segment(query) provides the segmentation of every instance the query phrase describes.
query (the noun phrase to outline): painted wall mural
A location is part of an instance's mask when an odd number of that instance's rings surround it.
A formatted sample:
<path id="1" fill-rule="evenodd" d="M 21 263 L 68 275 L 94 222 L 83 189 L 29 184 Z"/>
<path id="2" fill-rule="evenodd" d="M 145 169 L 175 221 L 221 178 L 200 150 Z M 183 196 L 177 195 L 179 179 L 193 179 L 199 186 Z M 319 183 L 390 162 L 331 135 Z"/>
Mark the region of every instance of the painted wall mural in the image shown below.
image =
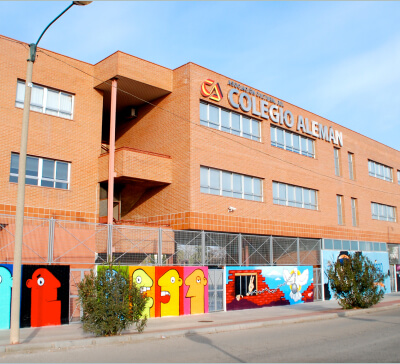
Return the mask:
<path id="1" fill-rule="evenodd" d="M 43 326 L 69 324 L 69 306 L 70 266 L 22 265 L 21 270 L 21 295 L 20 318 L 20 327 L 39 327 Z M 13 285 L 13 265 L 0 265 L 0 329 L 10 329 L 12 287 Z"/>
<path id="2" fill-rule="evenodd" d="M 208 313 L 208 267 L 165 266 L 161 267 L 147 266 L 122 266 L 119 268 L 127 268 L 131 281 L 137 284 L 143 294 L 150 298 L 147 303 L 143 316 L 152 317 L 177 316 L 189 314 Z M 99 266 L 98 269 L 103 269 Z"/>
<path id="3" fill-rule="evenodd" d="M 226 310 L 235 310 L 264 307 L 269 306 L 296 304 L 313 301 L 313 266 L 275 266 L 271 267 L 259 266 L 249 266 L 243 267 L 227 266 L 225 275 L 226 279 Z"/>
<path id="4" fill-rule="evenodd" d="M 333 293 L 330 288 L 326 272 L 329 267 L 338 260 L 348 259 L 349 253 L 355 253 L 351 251 L 327 250 L 322 250 L 322 260 L 323 264 L 322 268 L 323 274 L 322 281 L 324 289 L 324 294 L 325 300 L 333 299 Z M 389 273 L 389 257 L 388 252 L 363 252 L 361 253 L 374 263 L 375 267 L 385 274 Z M 385 293 L 391 293 L 390 280 L 389 275 L 385 280 L 382 288 L 385 289 Z"/>
<path id="5" fill-rule="evenodd" d="M 10 329 L 11 302 L 12 279 L 13 269 L 13 265 L 0 265 L 0 329 Z"/>
<path id="6" fill-rule="evenodd" d="M 21 294 L 21 312 L 20 327 L 36 327 L 65 324 L 69 324 L 69 286 L 70 270 L 69 266 L 28 265 L 24 265 L 22 271 Z"/>

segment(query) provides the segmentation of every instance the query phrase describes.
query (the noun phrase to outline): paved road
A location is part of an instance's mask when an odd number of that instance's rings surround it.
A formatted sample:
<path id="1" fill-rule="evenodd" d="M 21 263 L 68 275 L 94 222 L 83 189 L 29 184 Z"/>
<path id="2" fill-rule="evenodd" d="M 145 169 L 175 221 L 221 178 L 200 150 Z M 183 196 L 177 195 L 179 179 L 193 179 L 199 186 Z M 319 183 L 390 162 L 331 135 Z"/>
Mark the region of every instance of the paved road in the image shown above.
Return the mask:
<path id="1" fill-rule="evenodd" d="M 380 362 L 400 362 L 400 308 L 370 314 L 304 323 L 287 324 L 262 328 L 201 335 L 195 334 L 163 339 L 154 339 L 141 342 L 83 348 L 66 349 L 29 353 L 4 354 L 0 358 L 1 362 L 110 362 L 180 362 L 184 363 L 197 362 L 322 362 Z"/>

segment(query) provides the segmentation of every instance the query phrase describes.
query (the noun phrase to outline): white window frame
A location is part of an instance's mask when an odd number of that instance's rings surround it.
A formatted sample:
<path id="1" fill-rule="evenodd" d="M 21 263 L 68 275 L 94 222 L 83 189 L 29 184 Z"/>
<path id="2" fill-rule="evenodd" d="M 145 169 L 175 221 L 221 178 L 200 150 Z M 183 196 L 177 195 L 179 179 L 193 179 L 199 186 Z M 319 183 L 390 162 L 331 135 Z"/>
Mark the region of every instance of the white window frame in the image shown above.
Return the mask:
<path id="1" fill-rule="evenodd" d="M 306 137 L 296 133 L 294 133 L 285 129 L 277 127 L 271 124 L 270 127 L 271 141 L 271 145 L 273 146 L 312 158 L 315 158 L 315 143 L 314 139 Z M 283 133 L 284 144 L 278 143 L 277 136 L 278 130 L 281 130 Z M 298 151 L 295 150 L 293 140 L 293 135 L 299 137 L 299 147 Z M 303 145 L 302 141 L 303 139 L 306 141 L 307 151 L 303 149 Z M 311 142 L 312 148 L 311 153 L 309 150 L 309 142 Z M 291 141 L 288 143 L 289 139 Z"/>
<path id="2" fill-rule="evenodd" d="M 369 159 L 368 162 L 368 168 L 369 176 L 371 176 L 385 181 L 392 182 L 393 182 L 393 168 L 383 164 L 374 161 Z"/>
<path id="3" fill-rule="evenodd" d="M 26 178 L 36 180 L 38 181 L 37 185 L 28 183 L 25 184 L 32 186 L 37 186 L 65 190 L 69 190 L 70 188 L 71 162 L 60 161 L 48 158 L 44 158 L 33 156 L 27 155 L 27 157 L 33 158 L 38 160 L 38 176 L 26 176 Z M 54 166 L 53 179 L 45 177 L 43 177 L 43 161 L 46 160 L 54 162 Z M 60 180 L 56 178 L 57 172 L 57 167 L 58 163 L 62 163 L 67 164 L 68 168 L 67 175 L 67 180 Z M 55 183 L 53 187 L 49 186 L 43 186 L 42 183 L 47 181 Z M 18 180 L 19 173 L 12 173 L 10 168 L 10 180 L 12 176 Z M 67 184 L 67 188 L 57 187 L 56 186 L 57 183 Z M 19 160 L 19 153 L 11 153 L 11 155 L 17 155 Z M 9 181 L 12 182 L 14 181 Z"/>
<path id="4" fill-rule="evenodd" d="M 316 190 L 299 186 L 273 181 L 273 203 L 276 204 L 286 206 L 302 208 L 317 211 L 318 209 L 318 191 Z M 289 187 L 292 187 L 294 192 L 294 200 L 289 199 Z M 301 191 L 301 203 L 296 199 L 297 191 Z M 315 200 L 315 204 L 311 204 L 311 191 L 314 192 Z M 285 197 L 280 196 L 280 188 L 285 189 Z M 309 203 L 305 203 L 305 195 L 308 193 L 309 199 Z M 277 197 L 274 194 L 275 187 L 277 190 Z"/>
<path id="5" fill-rule="evenodd" d="M 371 202 L 371 209 L 372 219 L 377 220 L 393 222 L 397 222 L 397 218 L 396 207 L 388 205 L 378 203 L 374 202 Z M 389 211 L 391 211 L 393 217 L 390 216 Z"/>
<path id="6" fill-rule="evenodd" d="M 222 170 L 217 169 L 204 166 L 200 166 L 200 191 L 204 193 L 228 197 L 244 199 L 250 201 L 263 202 L 263 179 L 259 178 L 228 171 Z M 223 189 L 223 181 L 222 179 L 223 173 L 229 173 L 230 175 L 231 190 Z M 211 172 L 219 173 L 219 188 L 217 189 L 211 187 Z M 251 178 L 251 193 L 245 193 L 245 188 L 244 181 L 245 177 Z M 241 177 L 241 191 L 235 189 L 234 182 L 233 184 L 234 175 Z M 207 185 L 201 183 L 201 179 L 202 173 L 207 173 Z M 258 181 L 260 188 L 260 195 L 255 193 L 255 181 Z M 209 191 L 213 190 L 213 192 Z M 252 198 L 245 198 L 250 197 Z"/>
<path id="7" fill-rule="evenodd" d="M 42 105 L 36 105 L 31 102 L 30 109 L 33 111 L 40 112 L 45 114 L 59 117 L 67 119 L 73 120 L 74 116 L 74 95 L 69 93 L 54 89 L 34 84 L 33 85 L 34 88 L 43 89 L 43 94 Z M 19 108 L 24 108 L 24 98 L 18 100 L 18 91 L 21 87 L 20 94 L 25 95 L 25 82 L 18 79 L 17 84 L 17 88 L 15 106 Z M 47 104 L 48 91 L 57 92 L 58 94 L 58 105 L 57 109 L 51 108 Z M 60 110 L 61 95 L 71 97 L 71 113 Z M 42 108 L 42 111 L 37 110 L 37 108 Z"/>
<path id="8" fill-rule="evenodd" d="M 231 134 L 240 136 L 253 141 L 262 142 L 261 131 L 261 121 L 255 118 L 252 118 L 248 116 L 244 116 L 240 114 L 217 106 L 213 104 L 211 104 L 201 101 L 200 104 L 200 114 L 201 116 L 201 105 L 207 106 L 207 120 L 202 120 L 200 116 L 200 124 L 209 127 L 222 131 L 227 132 Z M 210 116 L 209 114 L 210 106 L 218 109 L 218 124 L 210 121 Z M 226 127 L 222 127 L 222 111 L 229 113 L 229 131 L 223 129 Z M 244 133 L 243 126 L 243 119 L 244 117 L 250 120 L 250 134 Z M 239 116 L 240 119 L 239 124 L 239 130 L 233 128 L 232 123 L 232 114 Z M 257 124 L 258 130 L 258 135 L 253 133 L 254 122 L 258 123 Z"/>

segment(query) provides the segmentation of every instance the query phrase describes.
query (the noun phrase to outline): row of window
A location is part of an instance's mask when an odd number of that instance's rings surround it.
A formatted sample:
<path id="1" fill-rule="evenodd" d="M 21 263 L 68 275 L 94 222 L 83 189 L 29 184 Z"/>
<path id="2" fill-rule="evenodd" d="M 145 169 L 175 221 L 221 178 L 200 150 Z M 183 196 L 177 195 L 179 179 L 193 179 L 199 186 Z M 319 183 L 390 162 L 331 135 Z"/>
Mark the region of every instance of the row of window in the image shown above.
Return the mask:
<path id="1" fill-rule="evenodd" d="M 39 157 L 27 156 L 26 165 L 26 175 L 25 184 L 31 185 L 49 187 L 64 189 L 69 189 L 70 179 L 70 163 L 49 159 L 41 158 Z M 13 153 L 11 155 L 10 173 L 9 180 L 11 182 L 18 182 L 19 160 L 19 154 Z"/>
<path id="2" fill-rule="evenodd" d="M 337 250 L 342 251 L 340 250 L 351 251 L 367 251 L 386 252 L 387 248 L 386 243 L 360 241 L 338 240 L 328 239 L 323 239 L 323 250 Z"/>
<path id="3" fill-rule="evenodd" d="M 262 184 L 262 179 L 258 178 L 212 168 L 200 166 L 200 191 L 204 193 L 237 198 L 258 201 L 263 201 Z M 318 195 L 316 190 L 294 185 L 273 181 L 273 203 L 280 205 L 303 208 L 313 210 L 318 210 Z M 371 202 L 372 219 L 396 222 L 396 211 L 395 207 L 373 202 Z M 336 195 L 338 224 L 344 225 L 343 210 L 343 195 Z M 351 197 L 352 226 L 358 226 L 357 199 Z"/>
<path id="4" fill-rule="evenodd" d="M 32 87 L 30 109 L 35 111 L 69 119 L 73 119 L 73 113 L 74 99 L 73 95 L 49 88 L 33 84 Z M 19 80 L 17 83 L 16 104 L 16 107 L 24 108 L 25 86 L 25 82 Z"/>
<path id="5" fill-rule="evenodd" d="M 278 127 L 271 125 L 271 145 L 277 147 L 300 154 L 313 158 L 315 157 L 314 148 L 314 140 Z"/>
<path id="6" fill-rule="evenodd" d="M 257 141 L 261 141 L 260 132 L 260 121 L 242 115 L 234 112 L 230 111 L 208 104 L 201 102 L 200 105 L 200 123 L 203 125 L 227 132 L 236 135 Z"/>
<path id="7" fill-rule="evenodd" d="M 258 178 L 220 170 L 201 166 L 200 174 L 200 188 L 201 192 L 212 194 L 244 199 L 258 201 L 262 201 L 262 180 Z"/>
<path id="8" fill-rule="evenodd" d="M 260 121 L 242 115 L 204 102 L 200 102 L 200 124 L 254 140 L 261 141 L 260 128 Z M 315 158 L 315 141 L 311 138 L 307 137 L 273 125 L 270 126 L 271 141 L 271 145 L 286 150 L 309 157 Z M 368 164 L 369 175 L 387 181 L 393 182 L 393 175 L 392 168 L 369 159 Z M 335 175 L 341 176 L 340 163 L 340 154 L 338 148 L 334 148 L 334 161 Z M 355 180 L 354 165 L 354 153 L 348 152 L 349 179 Z M 398 184 L 400 184 L 400 169 L 397 173 Z"/>

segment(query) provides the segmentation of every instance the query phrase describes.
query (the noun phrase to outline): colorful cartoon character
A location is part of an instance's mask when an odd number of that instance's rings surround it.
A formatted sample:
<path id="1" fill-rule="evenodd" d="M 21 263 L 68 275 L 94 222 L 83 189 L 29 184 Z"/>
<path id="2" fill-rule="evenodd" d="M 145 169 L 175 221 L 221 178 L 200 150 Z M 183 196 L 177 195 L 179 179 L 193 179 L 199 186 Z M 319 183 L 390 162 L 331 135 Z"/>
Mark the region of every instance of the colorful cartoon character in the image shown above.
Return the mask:
<path id="1" fill-rule="evenodd" d="M 0 329 L 9 329 L 10 327 L 11 298 L 12 276 L 10 271 L 5 267 L 0 267 Z"/>
<path id="2" fill-rule="evenodd" d="M 161 289 L 161 317 L 166 316 L 179 316 L 180 300 L 180 287 L 183 283 L 182 279 L 179 277 L 179 273 L 174 269 L 169 269 L 164 275 L 159 278 L 158 283 Z"/>
<path id="3" fill-rule="evenodd" d="M 204 272 L 200 269 L 195 269 L 185 280 L 185 285 L 190 286 L 185 297 L 190 298 L 190 313 L 192 314 L 205 313 L 205 288 L 208 282 L 206 277 L 205 279 Z"/>
<path id="4" fill-rule="evenodd" d="M 153 281 L 149 275 L 142 269 L 137 269 L 133 272 L 132 277 L 132 282 L 136 284 L 140 289 L 140 293 L 147 295 L 147 291 L 150 291 L 152 286 L 153 286 Z M 143 318 L 145 317 L 149 318 L 150 316 L 150 308 L 153 307 L 154 303 L 154 299 L 152 297 L 148 297 L 144 311 L 142 316 Z"/>
<path id="5" fill-rule="evenodd" d="M 300 274 L 299 270 L 295 269 L 290 272 L 290 274 L 288 270 L 284 269 L 283 272 L 283 277 L 286 283 L 286 284 L 290 286 L 290 297 L 296 302 L 300 300 L 301 299 L 301 295 L 300 290 L 301 290 L 301 286 L 306 284 L 308 280 L 309 274 L 309 273 L 308 269 L 303 271 L 304 272 Z"/>
<path id="6" fill-rule="evenodd" d="M 49 271 L 44 268 L 39 268 L 33 273 L 32 278 L 27 280 L 26 284 L 28 288 L 31 288 L 31 327 L 37 327 L 53 325 L 61 325 L 61 301 L 57 299 L 57 288 L 61 288 L 61 285 L 57 278 Z"/>

